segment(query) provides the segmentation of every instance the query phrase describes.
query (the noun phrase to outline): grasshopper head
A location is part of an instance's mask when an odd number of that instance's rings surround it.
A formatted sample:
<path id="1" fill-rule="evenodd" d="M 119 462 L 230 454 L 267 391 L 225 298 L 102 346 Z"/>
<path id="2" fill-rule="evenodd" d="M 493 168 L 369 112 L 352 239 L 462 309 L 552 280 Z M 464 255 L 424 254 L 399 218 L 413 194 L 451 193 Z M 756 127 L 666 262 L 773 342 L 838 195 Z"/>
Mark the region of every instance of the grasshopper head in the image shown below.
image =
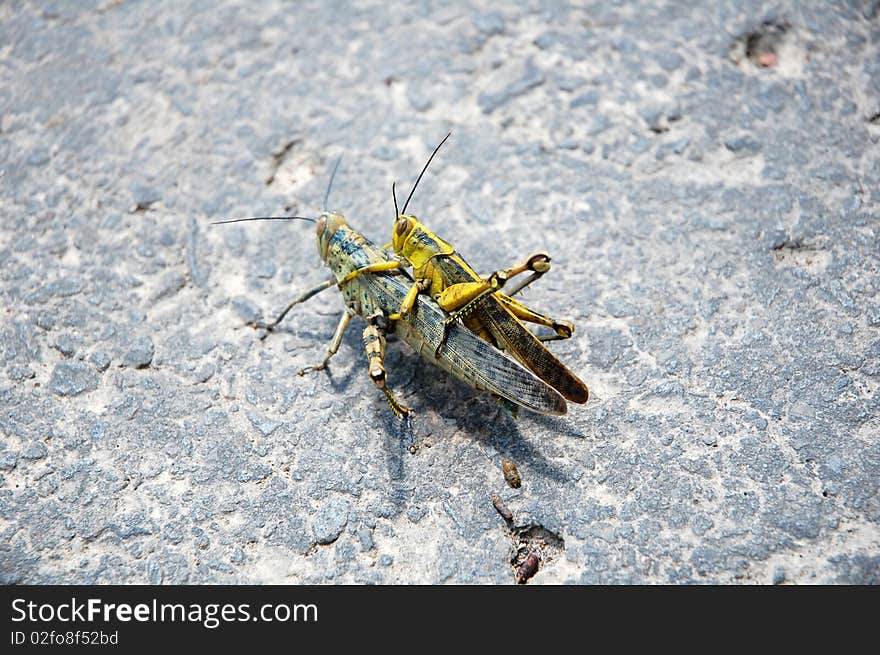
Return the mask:
<path id="1" fill-rule="evenodd" d="M 323 211 L 316 224 L 316 230 L 318 247 L 319 253 L 323 261 L 326 261 L 329 251 L 330 240 L 339 228 L 348 224 L 342 214 L 334 211 Z"/>
<path id="2" fill-rule="evenodd" d="M 401 214 L 398 218 L 394 226 L 392 236 L 392 242 L 395 253 L 399 254 L 403 253 L 406 242 L 409 236 L 420 224 L 418 220 L 415 216 L 411 215 Z"/>

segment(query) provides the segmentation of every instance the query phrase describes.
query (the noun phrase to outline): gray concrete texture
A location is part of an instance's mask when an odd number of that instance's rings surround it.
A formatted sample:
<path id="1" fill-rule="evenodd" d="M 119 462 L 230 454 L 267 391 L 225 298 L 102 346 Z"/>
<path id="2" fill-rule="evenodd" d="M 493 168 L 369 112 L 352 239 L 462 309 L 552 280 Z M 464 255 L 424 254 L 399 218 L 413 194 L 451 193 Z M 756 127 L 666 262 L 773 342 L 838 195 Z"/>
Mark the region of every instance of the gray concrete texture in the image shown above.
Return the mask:
<path id="1" fill-rule="evenodd" d="M 880 8 L 873 2 L 537 2 L 522 4 L 421 2 L 389 9 L 381 2 L 4 2 L 0 10 L 0 576 L 5 583 L 513 583 L 516 563 L 538 549 L 542 566 L 529 583 L 880 583 L 880 328 L 880 146 Z M 524 296 L 535 308 L 576 323 L 574 338 L 550 345 L 592 388 L 591 401 L 553 419 L 524 412 L 516 419 L 397 342 L 389 346 L 390 381 L 416 413 L 417 455 L 407 453 L 396 422 L 368 378 L 357 322 L 327 371 L 300 378 L 294 372 L 321 359 L 343 305 L 335 289 L 316 296 L 264 341 L 244 321 L 272 317 L 294 296 L 327 277 L 307 223 L 259 223 L 211 227 L 212 220 L 285 212 L 318 213 L 332 161 L 345 154 L 329 203 L 374 241 L 388 242 L 394 217 L 390 186 L 396 178 L 406 191 L 432 148 L 450 130 L 454 133 L 420 187 L 410 208 L 484 273 L 542 248 L 553 254 L 554 269 Z M 512 490 L 501 476 L 502 459 L 516 462 L 524 483 Z M 492 506 L 494 491 L 514 514 L 509 527 Z"/>

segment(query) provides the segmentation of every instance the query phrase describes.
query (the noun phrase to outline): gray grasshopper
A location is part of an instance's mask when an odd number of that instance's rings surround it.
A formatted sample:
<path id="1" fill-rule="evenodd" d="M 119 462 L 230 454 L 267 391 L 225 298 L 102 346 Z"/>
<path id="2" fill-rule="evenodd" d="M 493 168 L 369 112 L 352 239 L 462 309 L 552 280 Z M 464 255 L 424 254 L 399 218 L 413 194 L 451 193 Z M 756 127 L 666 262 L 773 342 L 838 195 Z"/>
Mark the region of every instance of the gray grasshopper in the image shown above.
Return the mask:
<path id="1" fill-rule="evenodd" d="M 403 421 L 410 445 L 414 451 L 411 419 L 412 411 L 398 401 L 388 386 L 384 360 L 387 333 L 394 332 L 427 361 L 438 366 L 475 389 L 487 392 L 503 400 L 542 414 L 559 415 L 566 413 L 566 402 L 558 392 L 517 362 L 476 335 L 458 321 L 448 326 L 448 315 L 427 295 L 419 295 L 412 311 L 401 317 L 399 310 L 414 282 L 411 276 L 400 268 L 400 262 L 350 226 L 341 213 L 325 209 L 317 219 L 297 216 L 258 217 L 215 222 L 228 223 L 255 220 L 303 220 L 315 223 L 319 256 L 333 273 L 331 278 L 306 292 L 289 304 L 274 322 L 268 323 L 251 323 L 252 327 L 273 330 L 294 306 L 333 286 L 340 290 L 346 305 L 324 359 L 320 363 L 301 369 L 300 375 L 325 368 L 340 346 L 344 334 L 352 318 L 360 315 L 367 323 L 363 335 L 371 382 L 384 393 L 392 412 Z M 434 355 L 445 334 L 446 341 L 440 357 Z"/>

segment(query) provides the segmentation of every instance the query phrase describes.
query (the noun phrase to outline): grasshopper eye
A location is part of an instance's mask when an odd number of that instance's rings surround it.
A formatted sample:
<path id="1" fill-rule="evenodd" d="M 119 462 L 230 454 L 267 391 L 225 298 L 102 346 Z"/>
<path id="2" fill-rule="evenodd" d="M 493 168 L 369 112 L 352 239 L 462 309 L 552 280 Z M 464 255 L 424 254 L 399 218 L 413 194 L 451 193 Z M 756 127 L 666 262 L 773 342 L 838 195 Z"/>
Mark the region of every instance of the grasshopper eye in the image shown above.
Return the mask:
<path id="1" fill-rule="evenodd" d="M 406 218 L 400 218 L 396 223 L 395 228 L 395 232 L 397 236 L 402 236 L 406 233 L 409 228 L 409 220 Z"/>

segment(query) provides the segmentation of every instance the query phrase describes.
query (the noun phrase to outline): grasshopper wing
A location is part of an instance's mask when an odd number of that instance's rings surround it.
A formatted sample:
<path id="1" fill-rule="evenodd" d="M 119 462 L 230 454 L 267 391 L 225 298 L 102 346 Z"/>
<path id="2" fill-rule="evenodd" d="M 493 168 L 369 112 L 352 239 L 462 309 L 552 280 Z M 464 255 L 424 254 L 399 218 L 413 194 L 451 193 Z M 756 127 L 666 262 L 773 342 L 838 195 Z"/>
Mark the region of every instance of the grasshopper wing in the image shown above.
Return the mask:
<path id="1" fill-rule="evenodd" d="M 552 415 L 563 415 L 567 410 L 566 402 L 558 392 L 518 362 L 472 332 L 458 321 L 451 325 L 445 348 L 439 359 L 435 359 L 435 351 L 442 338 L 447 316 L 434 301 L 425 295 L 419 295 L 416 309 L 397 323 L 396 332 L 423 357 L 434 362 L 461 380 L 480 390 L 488 391 L 535 412 Z M 386 306 L 399 306 L 408 288 L 408 278 L 403 276 L 380 276 L 384 283 L 379 285 L 388 296 Z"/>
<path id="2" fill-rule="evenodd" d="M 584 403 L 588 400 L 589 394 L 587 386 L 569 369 L 505 307 L 495 298 L 489 297 L 481 304 L 481 318 L 501 348 L 507 350 L 540 378 L 572 402 Z"/>
<path id="3" fill-rule="evenodd" d="M 495 296 L 488 296 L 480 302 L 473 318 L 487 329 L 498 346 L 509 353 L 537 376 L 556 390 L 566 399 L 578 403 L 586 403 L 590 395 L 587 386 L 569 369 L 508 309 Z M 481 279 L 462 259 L 457 258 L 438 258 L 437 266 L 441 266 L 446 277 L 454 283 L 476 281 Z M 470 318 L 465 318 L 465 324 L 475 326 Z M 436 241 L 440 241 L 436 236 L 430 235 Z"/>

